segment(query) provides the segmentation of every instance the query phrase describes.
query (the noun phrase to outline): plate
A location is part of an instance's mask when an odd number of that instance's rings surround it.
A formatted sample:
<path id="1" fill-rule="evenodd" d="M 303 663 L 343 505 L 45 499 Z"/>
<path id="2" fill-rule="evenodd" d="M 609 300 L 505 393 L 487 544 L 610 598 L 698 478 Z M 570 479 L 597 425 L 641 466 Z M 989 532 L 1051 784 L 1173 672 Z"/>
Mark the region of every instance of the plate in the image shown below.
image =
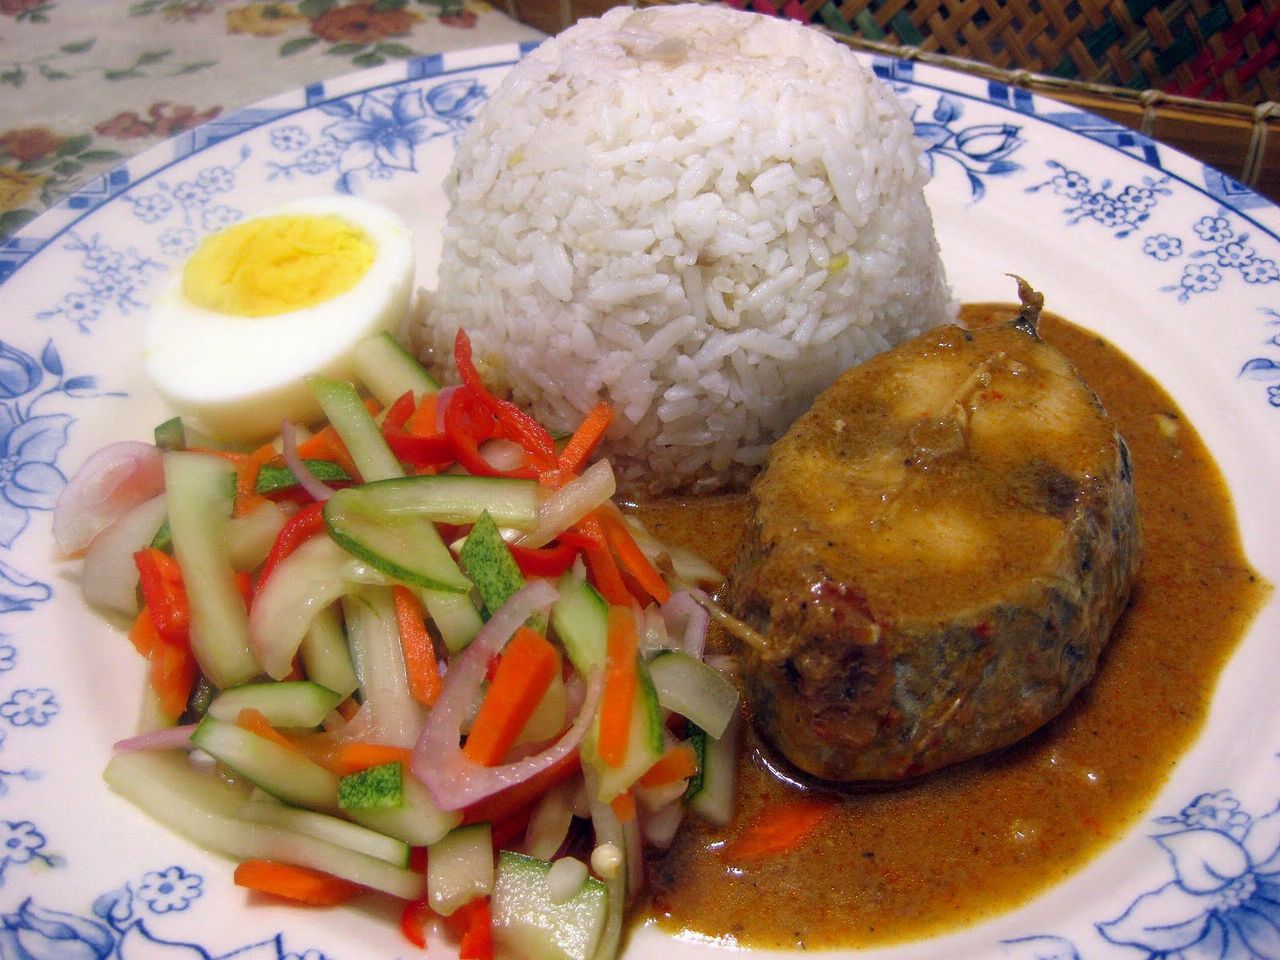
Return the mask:
<path id="1" fill-rule="evenodd" d="M 99 776 L 112 742 L 132 732 L 143 668 L 117 630 L 86 610 L 79 599 L 74 565 L 53 560 L 49 509 L 69 473 L 108 440 L 142 437 L 166 412 L 141 372 L 138 342 L 146 305 L 159 280 L 208 232 L 284 198 L 337 191 L 367 196 L 398 208 L 414 226 L 421 285 L 433 287 L 446 202 L 441 187 L 456 137 L 525 48 L 505 45 L 416 60 L 306 87 L 190 131 L 91 183 L 0 246 L 0 762 L 0 958 L 241 958 L 245 960 L 372 960 L 414 955 L 396 928 L 394 912 L 372 907 L 304 911 L 246 901 L 227 864 L 166 833 L 105 789 Z M 1234 496 L 1250 560 L 1274 583 L 1280 575 L 1280 210 L 1233 181 L 1140 134 L 1004 85 L 919 65 L 868 57 L 873 69 L 908 101 L 934 175 L 928 190 L 948 271 L 960 300 L 1011 299 L 1010 271 L 1034 279 L 1052 309 L 1109 337 L 1164 383 L 1213 449 Z M 1275 710 L 1280 602 L 1271 600 L 1226 668 L 1207 725 L 1140 823 L 1078 873 L 1021 909 L 944 938 L 858 954 L 873 959 L 1280 957 L 1280 713 Z M 628 950 L 633 960 L 711 957 L 733 948 L 643 929 Z"/>

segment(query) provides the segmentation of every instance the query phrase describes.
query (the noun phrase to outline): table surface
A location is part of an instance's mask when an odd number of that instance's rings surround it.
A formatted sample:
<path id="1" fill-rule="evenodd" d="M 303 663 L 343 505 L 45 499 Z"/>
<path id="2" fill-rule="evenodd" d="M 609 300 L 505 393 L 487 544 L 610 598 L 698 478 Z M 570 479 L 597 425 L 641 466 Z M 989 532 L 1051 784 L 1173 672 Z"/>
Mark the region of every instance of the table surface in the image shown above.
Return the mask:
<path id="1" fill-rule="evenodd" d="M 240 0 L 0 0 L 0 240 L 80 185 L 127 158 L 182 131 L 275 94 L 392 60 L 465 48 L 540 38 L 544 35 L 478 0 L 414 0 L 255 2 Z"/>

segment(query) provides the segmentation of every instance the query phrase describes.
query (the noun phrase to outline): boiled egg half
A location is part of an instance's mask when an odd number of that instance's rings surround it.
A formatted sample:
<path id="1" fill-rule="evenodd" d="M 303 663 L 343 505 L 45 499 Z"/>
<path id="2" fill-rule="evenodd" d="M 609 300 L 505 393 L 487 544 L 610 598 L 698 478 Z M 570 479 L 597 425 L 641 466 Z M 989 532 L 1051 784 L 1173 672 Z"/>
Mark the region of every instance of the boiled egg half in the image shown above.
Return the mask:
<path id="1" fill-rule="evenodd" d="M 351 377 L 353 347 L 362 339 L 382 331 L 395 331 L 408 315 L 413 285 L 413 251 L 409 229 L 395 213 L 374 203 L 345 195 L 291 200 L 206 238 L 166 285 L 152 307 L 144 335 L 144 369 L 159 391 L 175 410 L 220 440 L 253 441 L 276 434 L 283 419 L 309 423 L 321 413 L 305 380 L 307 376 Z"/>

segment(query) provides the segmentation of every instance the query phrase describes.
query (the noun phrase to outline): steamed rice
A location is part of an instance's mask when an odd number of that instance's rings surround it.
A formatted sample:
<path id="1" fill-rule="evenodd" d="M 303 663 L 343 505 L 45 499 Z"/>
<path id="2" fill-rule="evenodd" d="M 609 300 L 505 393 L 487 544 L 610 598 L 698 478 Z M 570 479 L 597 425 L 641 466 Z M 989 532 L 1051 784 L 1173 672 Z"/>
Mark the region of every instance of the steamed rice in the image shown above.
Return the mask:
<path id="1" fill-rule="evenodd" d="M 650 493 L 740 485 L 758 469 L 770 445 L 841 370 L 951 317 L 952 307 L 922 189 L 925 179 L 909 118 L 895 98 L 845 48 L 808 27 L 718 6 L 687 5 L 640 10 L 617 8 L 547 41 L 512 70 L 463 137 L 446 187 L 450 202 L 437 290 L 414 341 L 443 370 L 458 326 L 468 330 L 484 373 L 554 430 L 571 430 L 600 399 L 613 404 L 616 416 L 604 448 L 625 487 Z"/>

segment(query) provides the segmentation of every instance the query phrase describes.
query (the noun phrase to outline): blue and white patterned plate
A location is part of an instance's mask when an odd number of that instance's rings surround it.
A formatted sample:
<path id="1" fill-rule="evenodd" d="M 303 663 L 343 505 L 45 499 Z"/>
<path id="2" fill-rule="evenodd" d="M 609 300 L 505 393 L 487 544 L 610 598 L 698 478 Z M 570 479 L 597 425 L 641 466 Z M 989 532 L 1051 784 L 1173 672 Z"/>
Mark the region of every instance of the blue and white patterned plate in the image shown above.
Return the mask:
<path id="1" fill-rule="evenodd" d="M 344 190 L 390 203 L 415 226 L 421 284 L 432 287 L 445 205 L 440 187 L 457 135 L 522 50 L 513 46 L 470 51 L 394 65 L 287 94 L 198 128 L 100 178 L 0 246 L 0 960 L 156 959 L 365 960 L 415 955 L 396 930 L 394 911 L 371 907 L 302 911 L 250 902 L 231 882 L 229 865 L 166 833 L 105 789 L 99 776 L 112 742 L 133 731 L 143 667 L 119 633 L 82 607 L 72 566 L 53 561 L 49 511 L 66 478 L 91 451 L 109 440 L 144 437 L 165 411 L 141 372 L 138 342 L 146 305 L 158 282 L 207 232 L 287 197 Z M 1109 337 L 1162 381 L 1201 431 L 1229 480 L 1252 561 L 1273 583 L 1280 577 L 1280 209 L 1162 144 L 1071 109 L 997 84 L 921 66 L 876 59 L 872 66 L 910 102 L 935 175 L 929 192 L 950 277 L 963 300 L 1010 299 L 1010 271 L 1031 278 L 1054 310 Z M 871 958 L 1150 960 L 1280 957 L 1280 602 L 1270 603 L 1223 674 L 1209 722 L 1141 823 L 1079 873 L 1022 909 L 950 937 L 866 953 Z M 629 957 L 702 958 L 732 949 L 640 931 Z"/>

